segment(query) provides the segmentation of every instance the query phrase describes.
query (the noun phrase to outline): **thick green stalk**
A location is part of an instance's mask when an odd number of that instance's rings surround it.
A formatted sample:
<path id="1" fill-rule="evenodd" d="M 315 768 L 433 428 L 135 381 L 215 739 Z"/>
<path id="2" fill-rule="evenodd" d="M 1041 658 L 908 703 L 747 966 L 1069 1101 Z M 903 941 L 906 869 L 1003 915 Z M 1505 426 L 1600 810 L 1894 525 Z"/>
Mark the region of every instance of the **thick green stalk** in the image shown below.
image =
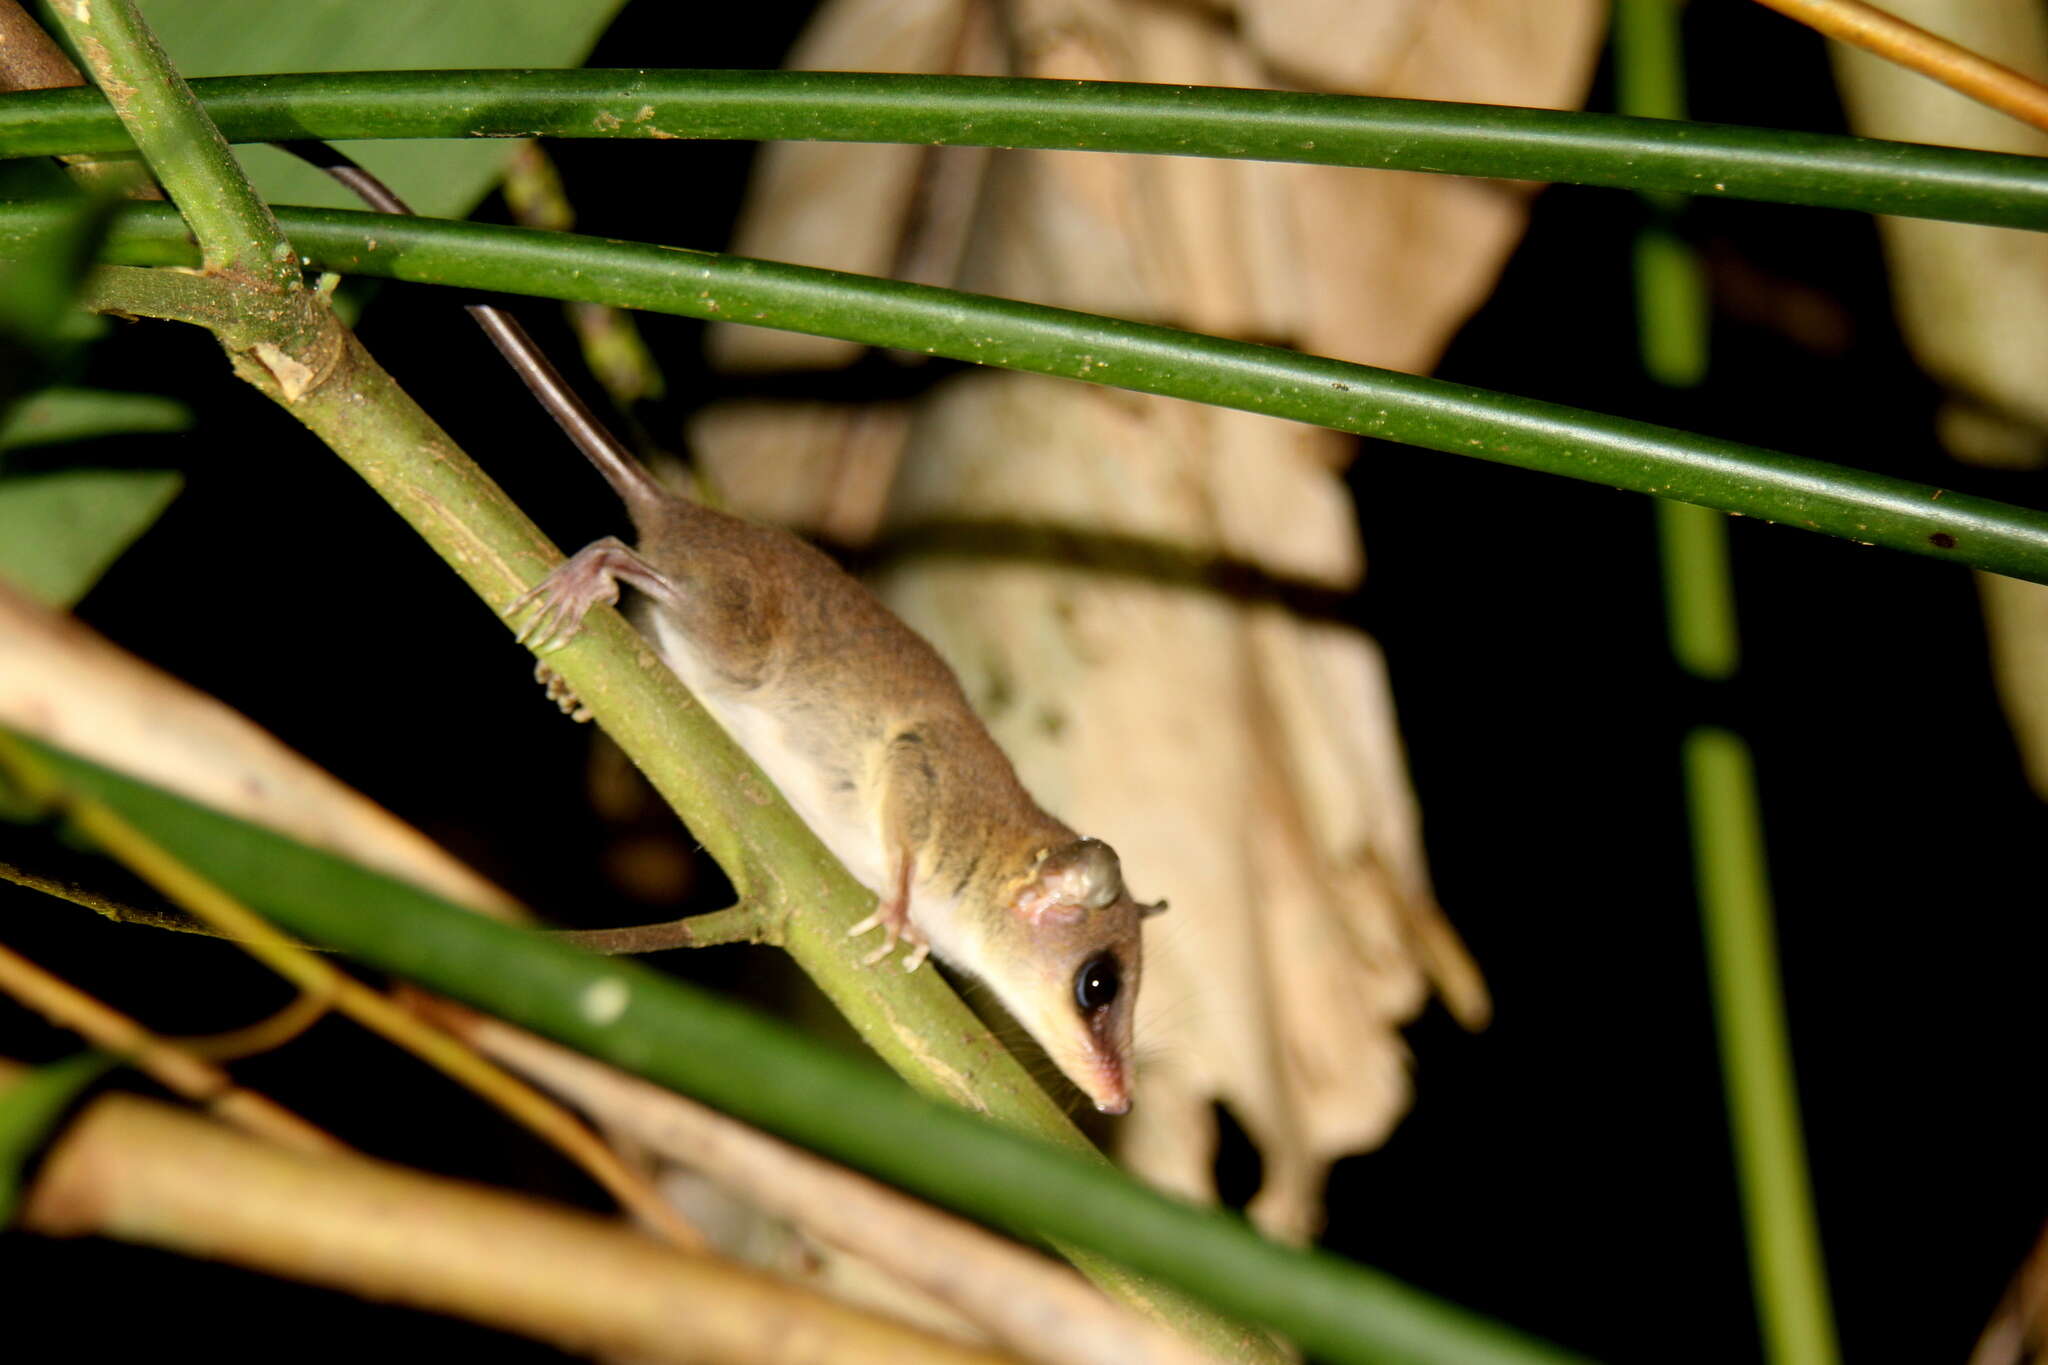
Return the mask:
<path id="1" fill-rule="evenodd" d="M 1779 1365 L 1830 1365 L 1839 1358 L 1809 1179 L 1784 1009 L 1754 771 L 1747 744 L 1735 733 L 1707 725 L 1687 734 L 1682 757 L 1724 1084 L 1749 1244 L 1753 1293 L 1769 1359 Z M 1736 674 L 1739 650 L 1726 524 L 1698 508 L 1660 501 L 1659 528 L 1671 648 L 1680 667 L 1710 683 L 1727 684 Z M 1709 309 L 1703 272 L 1675 229 L 1681 200 L 1656 198 L 1637 244 L 1635 263 L 1642 357 L 1649 377 L 1675 392 L 1696 388 L 1708 372 Z M 1677 0 L 1619 0 L 1615 9 L 1616 86 L 1624 112 L 1673 119 L 1685 117 L 1683 64 Z"/>
<path id="2" fill-rule="evenodd" d="M 1212 156 L 1508 178 L 1789 203 L 2028 228 L 2048 229 L 2048 168 L 2035 158 L 1826 135 L 1571 112 L 1291 92 L 1000 78 L 772 71 L 574 70 L 393 72 L 219 78 L 194 83 L 229 139 L 542 136 L 841 141 L 1046 148 Z M 90 93 L 52 91 L 0 97 L 0 157 L 121 149 L 126 143 Z"/>
<path id="3" fill-rule="evenodd" d="M 457 909 L 416 889 L 72 757 L 36 746 L 66 785 L 106 802 L 190 867 L 299 935 L 549 1036 L 951 1207 L 1018 1233 L 1083 1245 L 1176 1284 L 1211 1303 L 1290 1334 L 1320 1359 L 1381 1365 L 1560 1365 L 1570 1357 L 1341 1258 L 1268 1242 L 1235 1215 L 1164 1197 L 1100 1162 L 915 1094 L 863 1058 L 820 1045 L 780 1022 L 625 960 L 597 958 L 546 937 Z M 1262 1354 L 1263 1339 L 1247 1330 L 1233 1343 L 1207 1342 L 1239 1359 Z"/>
<path id="4" fill-rule="evenodd" d="M 1969 565 L 2036 582 L 2048 582 L 2048 514 L 1882 475 L 1645 423 L 1284 350 L 1089 314 L 886 280 L 703 252 L 511 228 L 332 211 L 279 210 L 297 247 L 320 269 L 593 302 L 814 333 L 1286 417 L 1334 429 L 1581 479 Z M 162 210 L 142 205 L 123 217 L 112 248 L 119 259 L 161 264 L 190 259 L 179 224 Z M 0 204 L 0 258 L 58 211 L 55 204 Z"/>
<path id="5" fill-rule="evenodd" d="M 49 8 L 89 67 L 92 78 L 198 239 L 207 271 L 236 274 L 258 288 L 288 296 L 304 292 L 303 279 L 290 246 L 267 207 L 249 185 L 225 139 L 205 113 L 130 0 L 56 0 Z"/>

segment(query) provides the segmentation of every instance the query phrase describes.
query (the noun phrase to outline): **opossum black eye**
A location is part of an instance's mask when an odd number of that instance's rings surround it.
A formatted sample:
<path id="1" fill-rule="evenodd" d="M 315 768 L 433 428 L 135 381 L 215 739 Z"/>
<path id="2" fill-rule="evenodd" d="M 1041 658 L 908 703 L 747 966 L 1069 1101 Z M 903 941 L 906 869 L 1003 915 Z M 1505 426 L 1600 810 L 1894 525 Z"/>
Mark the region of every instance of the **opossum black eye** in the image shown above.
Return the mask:
<path id="1" fill-rule="evenodd" d="M 1075 978 L 1075 997 L 1080 1010 L 1085 1014 L 1091 1014 L 1111 1004 L 1117 997 L 1121 985 L 1119 965 L 1111 953 L 1102 953 L 1088 960 L 1080 969 Z"/>

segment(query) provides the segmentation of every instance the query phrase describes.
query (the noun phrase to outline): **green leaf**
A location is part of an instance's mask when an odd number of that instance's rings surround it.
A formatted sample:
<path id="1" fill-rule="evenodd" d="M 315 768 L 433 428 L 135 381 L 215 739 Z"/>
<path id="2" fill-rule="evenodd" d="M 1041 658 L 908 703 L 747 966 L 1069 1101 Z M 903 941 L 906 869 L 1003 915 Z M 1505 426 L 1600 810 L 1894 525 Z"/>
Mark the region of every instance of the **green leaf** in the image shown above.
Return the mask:
<path id="1" fill-rule="evenodd" d="M 119 1063 L 111 1054 L 88 1050 L 59 1062 L 27 1072 L 0 1093 L 0 1228 L 12 1223 L 17 1211 L 29 1167 L 52 1133 L 61 1125 L 83 1092 Z"/>
<path id="2" fill-rule="evenodd" d="M 0 452 L 122 434 L 165 434 L 189 430 L 194 420 L 184 403 L 163 395 L 71 388 L 49 388 L 27 397 L 0 422 Z"/>
<path id="3" fill-rule="evenodd" d="M 6 452 L 114 435 L 170 433 L 189 429 L 193 418 L 183 403 L 160 395 L 52 387 L 30 396 L 0 420 L 0 575 L 48 606 L 67 608 L 75 604 L 129 545 L 154 523 L 182 487 L 182 477 L 173 471 L 96 468 L 26 469 Z"/>
<path id="4" fill-rule="evenodd" d="M 79 600 L 132 542 L 152 524 L 178 492 L 183 482 L 176 472 L 103 469 L 76 469 L 36 474 L 0 474 L 0 575 L 48 606 L 66 609 Z"/>
<path id="5" fill-rule="evenodd" d="M 556 940 L 454 907 L 417 889 L 30 740 L 31 750 L 57 768 L 66 786 L 104 800 L 152 839 L 289 931 L 541 1033 L 905 1188 L 1014 1232 L 1090 1248 L 1188 1290 L 1227 1312 L 1285 1331 L 1320 1358 L 1342 1362 L 1527 1365 L 1576 1359 L 1367 1268 L 1326 1253 L 1270 1243 L 1235 1215 L 1163 1196 L 1105 1164 L 918 1095 L 870 1061 L 821 1045 L 781 1022 L 625 959 L 595 957 Z"/>
<path id="6" fill-rule="evenodd" d="M 97 325 L 72 304 L 122 204 L 109 194 L 54 200 L 50 217 L 16 243 L 10 260 L 0 261 L 0 420 L 7 417 L 19 395 L 47 381 L 64 358 L 74 352 Z M 5 523 L 0 523 L 0 563 L 9 555 Z"/>
<path id="7" fill-rule="evenodd" d="M 8 254 L 13 258 L 0 263 L 0 347 L 44 356 L 60 346 L 78 287 L 92 263 L 118 205 L 117 200 L 85 198 L 64 205 L 55 220 L 39 226 L 38 231 Z M 18 375 L 0 372 L 0 391 L 6 391 Z"/>
<path id="8" fill-rule="evenodd" d="M 430 4 L 367 5 L 361 0 L 296 0 L 290 5 L 239 6 L 214 0 L 140 0 L 141 11 L 185 77 L 290 71 L 321 72 L 379 68 L 422 69 L 449 66 L 574 66 L 587 55 L 624 0 L 436 0 Z M 445 144 L 353 144 L 343 148 L 424 214 L 461 217 L 476 205 L 500 176 L 514 145 L 503 141 Z M 245 168 L 264 199 L 350 208 L 358 202 L 325 175 L 270 147 L 249 147 L 240 152 Z"/>

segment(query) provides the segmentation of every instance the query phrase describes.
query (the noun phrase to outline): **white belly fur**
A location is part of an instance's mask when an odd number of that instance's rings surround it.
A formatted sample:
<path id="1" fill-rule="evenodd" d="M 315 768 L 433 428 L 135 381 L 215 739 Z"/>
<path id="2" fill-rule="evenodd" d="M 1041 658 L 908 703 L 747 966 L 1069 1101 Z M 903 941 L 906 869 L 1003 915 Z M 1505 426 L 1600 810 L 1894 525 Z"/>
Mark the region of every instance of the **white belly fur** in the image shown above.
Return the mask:
<path id="1" fill-rule="evenodd" d="M 886 895 L 886 858 L 869 800 L 872 773 L 855 773 L 853 791 L 832 790 L 832 775 L 813 757 L 794 744 L 781 717 L 722 686 L 714 672 L 705 665 L 689 638 L 656 613 L 650 613 L 655 629 L 655 644 L 662 657 L 725 731 L 760 766 L 793 809 L 859 883 L 879 895 Z"/>

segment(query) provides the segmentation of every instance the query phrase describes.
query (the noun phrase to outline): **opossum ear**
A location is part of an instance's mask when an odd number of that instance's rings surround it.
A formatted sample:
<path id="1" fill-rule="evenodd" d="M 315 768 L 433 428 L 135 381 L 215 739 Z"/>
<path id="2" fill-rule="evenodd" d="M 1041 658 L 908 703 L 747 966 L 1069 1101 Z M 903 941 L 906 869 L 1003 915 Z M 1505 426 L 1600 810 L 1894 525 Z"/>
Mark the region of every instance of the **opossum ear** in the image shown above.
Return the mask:
<path id="1" fill-rule="evenodd" d="M 1049 852 L 1041 859 L 1036 874 L 1016 900 L 1017 911 L 1035 923 L 1051 920 L 1071 921 L 1091 912 L 1106 909 L 1124 895 L 1119 859 L 1107 844 L 1091 838 L 1082 838 Z"/>

